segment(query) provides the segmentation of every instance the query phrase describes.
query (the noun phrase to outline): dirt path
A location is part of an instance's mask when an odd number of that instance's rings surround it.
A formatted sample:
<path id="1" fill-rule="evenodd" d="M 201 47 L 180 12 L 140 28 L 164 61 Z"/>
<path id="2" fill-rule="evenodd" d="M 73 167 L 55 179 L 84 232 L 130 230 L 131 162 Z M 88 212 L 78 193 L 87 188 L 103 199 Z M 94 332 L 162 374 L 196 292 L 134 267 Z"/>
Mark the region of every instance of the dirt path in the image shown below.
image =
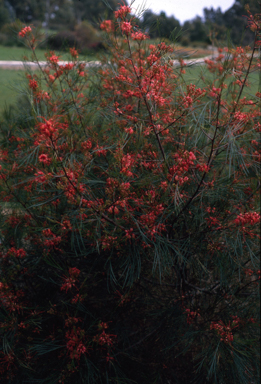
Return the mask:
<path id="1" fill-rule="evenodd" d="M 39 66 L 43 66 L 43 67 L 47 65 L 47 62 L 45 61 L 39 61 L 39 64 L 34 62 L 15 61 L 1 60 L 0 61 L 0 68 L 5 69 L 20 70 L 25 68 L 28 67 L 32 69 L 38 69 Z M 100 62 L 98 61 L 89 61 L 91 62 L 86 62 L 85 66 L 87 67 L 90 66 L 95 66 L 100 64 Z M 64 65 L 68 63 L 68 61 L 59 61 L 58 64 L 60 65 Z"/>
<path id="2" fill-rule="evenodd" d="M 38 67 L 38 63 L 33 62 L 15 61 L 16 60 L 11 61 L 7 60 L 0 60 L 0 68 L 5 69 L 14 69 L 20 70 L 26 68 L 24 67 L 28 67 L 32 69 L 37 69 Z M 206 59 L 213 59 L 218 56 L 218 51 L 214 49 L 213 54 L 200 58 L 193 58 L 186 60 L 185 58 L 184 63 L 187 65 L 204 65 Z M 87 62 L 83 62 L 81 63 L 85 63 L 85 67 L 95 66 L 100 65 L 100 61 L 91 61 Z M 39 65 L 43 67 L 47 65 L 47 61 L 39 61 Z M 60 65 L 64 65 L 70 62 L 66 61 L 59 61 L 58 64 Z M 173 64 L 174 66 L 178 66 L 179 65 L 179 61 L 177 60 L 173 60 Z M 254 57 L 258 57 L 259 55 L 260 54 L 256 53 L 255 52 Z"/>
<path id="3" fill-rule="evenodd" d="M 15 61 L 1 60 L 0 63 L 0 68 L 4 69 L 8 69 L 19 70 L 23 69 L 26 67 L 28 67 L 32 69 L 37 69 L 38 67 L 38 63 L 32 62 Z M 188 65 L 193 65 L 191 64 L 197 65 L 204 64 L 204 60 L 213 58 L 213 56 L 212 55 L 197 59 L 184 60 L 184 62 Z M 84 63 L 86 67 L 99 65 L 101 63 L 98 61 L 91 61 Z M 44 61 L 39 61 L 39 65 L 44 67 L 48 64 Z M 60 65 L 64 65 L 68 63 L 68 61 L 59 61 L 58 64 Z M 177 60 L 173 60 L 173 64 L 174 66 L 179 65 L 179 61 Z"/>

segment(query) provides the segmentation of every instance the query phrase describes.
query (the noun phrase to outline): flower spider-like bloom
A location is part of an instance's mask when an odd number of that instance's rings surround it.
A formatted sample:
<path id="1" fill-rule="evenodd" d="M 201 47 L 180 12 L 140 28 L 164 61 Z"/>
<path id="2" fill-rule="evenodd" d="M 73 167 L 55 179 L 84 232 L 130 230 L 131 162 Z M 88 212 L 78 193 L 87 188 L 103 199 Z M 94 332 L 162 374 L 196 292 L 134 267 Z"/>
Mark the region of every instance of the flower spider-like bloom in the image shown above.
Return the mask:
<path id="1" fill-rule="evenodd" d="M 103 21 L 100 25 L 100 28 L 108 33 L 112 32 L 114 30 L 114 26 L 112 22 L 112 20 L 107 20 Z"/>
<path id="2" fill-rule="evenodd" d="M 115 11 L 114 14 L 116 18 L 120 18 L 123 19 L 131 12 L 131 8 L 128 6 L 124 5 L 120 7 L 119 10 Z"/>
<path id="3" fill-rule="evenodd" d="M 122 32 L 126 34 L 127 35 L 131 32 L 132 28 L 132 26 L 130 22 L 124 22 L 121 24 L 121 28 Z"/>
<path id="4" fill-rule="evenodd" d="M 24 37 L 32 31 L 31 27 L 29 26 L 24 27 L 19 33 L 18 32 L 19 37 Z"/>

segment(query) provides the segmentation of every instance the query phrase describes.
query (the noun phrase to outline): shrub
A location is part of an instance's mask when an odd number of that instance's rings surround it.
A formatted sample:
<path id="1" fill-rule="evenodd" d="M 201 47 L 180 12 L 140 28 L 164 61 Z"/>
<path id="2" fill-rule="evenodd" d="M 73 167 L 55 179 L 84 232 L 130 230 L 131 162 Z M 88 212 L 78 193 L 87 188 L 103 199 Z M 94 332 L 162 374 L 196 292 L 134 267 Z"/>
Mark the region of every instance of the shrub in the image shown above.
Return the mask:
<path id="1" fill-rule="evenodd" d="M 83 49 L 88 49 L 93 46 L 99 44 L 97 43 L 101 43 L 101 39 L 99 35 L 97 30 L 88 22 L 87 21 L 83 21 L 83 22 L 76 26 L 75 29 L 75 34 L 80 44 L 82 50 Z"/>
<path id="2" fill-rule="evenodd" d="M 8 44 L 8 36 L 7 38 L 6 34 L 0 32 L 0 45 L 4 45 Z"/>
<path id="3" fill-rule="evenodd" d="M 206 49 L 209 45 L 209 44 L 205 42 L 195 41 L 190 44 L 190 45 L 195 48 L 204 48 Z"/>
<path id="4" fill-rule="evenodd" d="M 23 46 L 23 42 L 17 38 L 17 34 L 20 29 L 21 29 L 22 23 L 20 20 L 16 20 L 15 22 L 10 23 L 6 23 L 1 29 L 1 44 L 5 45 L 6 46 L 12 46 L 16 45 L 19 46 Z"/>
<path id="5" fill-rule="evenodd" d="M 174 67 L 169 55 L 173 50 L 163 42 L 156 45 L 146 43 L 147 35 L 133 28 L 129 7 L 123 6 L 115 13 L 116 20 L 101 22 L 101 28 L 110 36 L 111 60 L 102 59 L 102 67 L 85 68 L 84 64 L 77 62 L 77 49 L 71 48 L 72 62 L 61 66 L 54 52 L 47 54 L 48 66 L 39 74 L 27 74 L 31 111 L 22 124 L 2 122 L 1 165 L 1 193 L 3 204 L 1 220 L 0 292 L 1 296 L 0 328 L 2 336 L 0 371 L 4 383 L 166 383 L 258 383 L 259 259 L 259 169 L 260 95 L 242 94 L 247 87 L 249 73 L 260 66 L 260 60 L 254 60 L 254 52 L 260 45 L 260 17 L 248 15 L 249 26 L 254 32 L 254 48 L 251 53 L 241 47 L 234 50 L 220 50 L 220 57 L 206 62 L 208 72 L 201 76 L 204 84 L 186 84 L 183 75 L 186 70 L 182 58 L 179 67 Z M 31 28 L 26 26 L 20 33 L 33 48 L 34 43 Z M 114 31 L 122 31 L 125 42 Z"/>
<path id="6" fill-rule="evenodd" d="M 180 40 L 181 45 L 185 47 L 190 46 L 188 45 L 192 45 L 191 44 L 189 37 L 185 36 L 182 36 Z"/>
<path id="7" fill-rule="evenodd" d="M 79 49 L 83 53 L 87 53 L 88 51 L 97 50 L 104 48 L 103 44 L 99 36 L 97 31 L 93 28 L 89 22 L 86 21 L 76 26 L 75 31 L 61 31 L 54 35 L 49 36 L 47 40 L 47 44 L 50 49 L 64 50 L 75 47 Z"/>
<path id="8" fill-rule="evenodd" d="M 79 43 L 75 34 L 73 31 L 61 31 L 48 37 L 46 42 L 50 49 L 59 50 L 68 50 L 69 47 L 78 47 Z"/>

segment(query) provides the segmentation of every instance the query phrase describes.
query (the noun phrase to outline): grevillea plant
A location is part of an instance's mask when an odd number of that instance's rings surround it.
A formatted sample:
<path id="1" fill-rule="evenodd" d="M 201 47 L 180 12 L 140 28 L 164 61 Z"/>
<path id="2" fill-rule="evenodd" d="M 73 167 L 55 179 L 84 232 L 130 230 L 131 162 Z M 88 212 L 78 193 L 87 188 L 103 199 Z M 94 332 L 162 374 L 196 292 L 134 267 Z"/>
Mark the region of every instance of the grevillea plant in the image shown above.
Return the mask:
<path id="1" fill-rule="evenodd" d="M 2 384 L 43 383 L 49 384 L 68 383 L 199 383 L 206 384 L 257 383 L 259 376 L 258 340 L 260 267 L 259 262 L 259 189 L 261 92 L 252 93 L 250 74 L 260 72 L 260 15 L 247 15 L 253 38 L 253 47 L 221 48 L 218 57 L 207 61 L 196 83 L 186 82 L 186 63 L 180 58 L 180 66 L 173 66 L 175 50 L 164 42 L 151 44 L 146 33 L 137 29 L 130 7 L 123 5 L 116 11 L 114 20 L 104 20 L 101 25 L 110 55 L 101 59 L 101 66 L 90 67 L 78 61 L 78 51 L 70 48 L 71 62 L 61 64 L 55 52 L 46 53 L 47 65 L 27 74 L 30 108 L 16 119 L 1 122 L 0 177 L 1 197 L 0 302 L 0 371 Z M 19 34 L 32 49 L 33 58 L 36 41 L 31 27 L 27 26 Z"/>

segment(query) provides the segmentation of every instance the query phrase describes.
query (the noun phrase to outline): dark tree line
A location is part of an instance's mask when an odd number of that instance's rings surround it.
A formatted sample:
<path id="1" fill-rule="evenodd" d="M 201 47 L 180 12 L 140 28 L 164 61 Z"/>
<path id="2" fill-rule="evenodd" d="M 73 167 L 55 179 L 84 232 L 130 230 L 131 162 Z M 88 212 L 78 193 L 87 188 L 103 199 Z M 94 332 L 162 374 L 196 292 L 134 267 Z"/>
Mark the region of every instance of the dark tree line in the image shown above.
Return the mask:
<path id="1" fill-rule="evenodd" d="M 219 6 L 217 9 L 212 8 L 204 8 L 204 17 L 197 16 L 193 19 L 187 21 L 181 26 L 178 20 L 177 20 L 172 16 L 168 18 L 164 12 L 161 12 L 159 16 L 149 10 L 144 13 L 141 25 L 145 30 L 149 30 L 151 38 L 160 36 L 169 38 L 172 31 L 176 27 L 176 31 L 182 28 L 181 37 L 181 42 L 185 45 L 198 42 L 209 44 L 211 43 L 213 37 L 226 43 L 228 34 L 235 45 L 241 44 L 248 45 L 251 41 L 251 34 L 247 28 L 247 20 L 241 16 L 247 14 L 245 7 L 248 3 L 251 10 L 254 14 L 261 12 L 260 6 L 258 0 L 235 0 L 234 5 L 229 9 L 224 14 Z"/>
<path id="2" fill-rule="evenodd" d="M 260 6 L 257 0 L 235 0 L 234 5 L 230 9 L 223 13 L 220 7 L 216 9 L 212 8 L 204 8 L 204 17 L 196 16 L 194 19 L 186 21 L 183 25 L 173 16 L 169 17 L 163 11 L 158 15 L 149 10 L 145 11 L 137 22 L 138 26 L 148 32 L 151 38 L 159 37 L 170 38 L 173 31 L 181 31 L 181 44 L 186 45 L 199 43 L 204 44 L 210 44 L 213 38 L 226 42 L 229 34 L 234 44 L 248 45 L 250 42 L 250 34 L 246 27 L 246 20 L 241 16 L 246 14 L 245 5 L 249 4 L 251 10 L 254 14 L 260 12 Z M 87 21 L 97 28 L 100 20 L 105 18 L 110 19 L 113 13 L 119 5 L 119 0 L 0 0 L 0 29 L 7 23 L 18 19 L 25 23 L 38 23 L 48 28 L 59 30 L 72 30 L 83 21 Z M 127 4 L 126 0 L 123 1 Z"/>
<path id="3" fill-rule="evenodd" d="M 47 23 L 53 28 L 53 27 L 62 25 L 70 28 L 76 24 L 80 24 L 83 20 L 94 21 L 102 17 L 112 17 L 113 12 L 117 9 L 119 1 L 117 0 L 109 0 L 107 1 L 99 0 L 25 0 L 0 0 L 0 9 L 4 9 L 6 21 L 14 21 L 14 19 L 19 19 L 24 22 L 30 22 L 39 21 Z M 125 0 L 123 1 L 127 4 Z"/>

